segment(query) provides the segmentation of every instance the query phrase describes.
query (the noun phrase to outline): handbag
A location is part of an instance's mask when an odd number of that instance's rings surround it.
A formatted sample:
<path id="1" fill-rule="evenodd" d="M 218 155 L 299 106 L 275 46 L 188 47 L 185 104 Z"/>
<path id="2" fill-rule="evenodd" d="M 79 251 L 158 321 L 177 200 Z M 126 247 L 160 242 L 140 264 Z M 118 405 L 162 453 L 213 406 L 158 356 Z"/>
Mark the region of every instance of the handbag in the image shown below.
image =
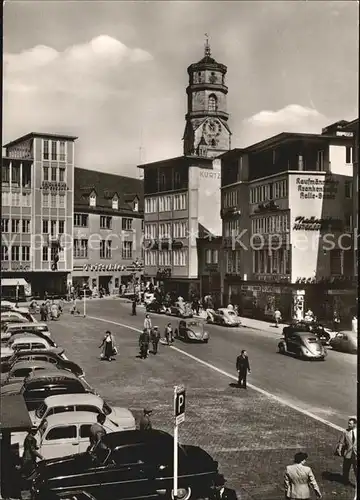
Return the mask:
<path id="1" fill-rule="evenodd" d="M 113 348 L 113 355 L 117 355 L 118 353 L 117 347 L 115 345 Z"/>

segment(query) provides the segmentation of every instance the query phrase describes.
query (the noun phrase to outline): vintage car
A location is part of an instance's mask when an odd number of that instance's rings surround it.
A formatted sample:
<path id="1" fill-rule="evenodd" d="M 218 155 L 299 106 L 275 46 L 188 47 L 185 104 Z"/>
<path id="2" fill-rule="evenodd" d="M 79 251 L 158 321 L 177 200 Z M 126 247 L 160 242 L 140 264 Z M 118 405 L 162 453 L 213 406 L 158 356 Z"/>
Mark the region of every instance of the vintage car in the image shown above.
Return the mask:
<path id="1" fill-rule="evenodd" d="M 6 311 L 1 312 L 1 322 L 16 319 L 18 319 L 20 323 L 24 320 L 30 323 L 37 323 L 37 321 L 35 317 L 25 308 L 16 308 L 18 309 L 13 309 Z"/>
<path id="2" fill-rule="evenodd" d="M 145 305 L 146 306 L 151 303 L 155 300 L 155 295 L 154 293 L 146 292 L 145 291 L 143 300 Z"/>
<path id="3" fill-rule="evenodd" d="M 27 322 L 19 322 L 15 323 L 11 322 L 13 323 L 8 323 L 4 329 L 1 333 L 1 342 L 5 341 L 11 338 L 13 335 L 22 333 L 26 334 L 31 333 L 35 335 L 37 334 L 41 335 L 45 337 L 51 337 L 51 333 L 49 331 L 47 324 L 42 322 L 31 323 Z"/>
<path id="4" fill-rule="evenodd" d="M 298 322 L 294 322 L 289 325 L 284 327 L 283 330 L 284 335 L 289 333 L 302 331 L 311 333 L 317 336 L 323 345 L 329 345 L 331 340 L 331 339 L 335 337 L 336 333 L 330 329 L 325 327 L 319 323 L 315 322 L 300 321 Z"/>
<path id="5" fill-rule="evenodd" d="M 146 311 L 149 312 L 161 314 L 165 314 L 167 311 L 166 307 L 161 303 L 155 299 L 151 302 L 146 304 Z"/>
<path id="6" fill-rule="evenodd" d="M 9 339 L 4 345 L 1 349 L 1 363 L 8 360 L 13 354 L 19 350 L 26 350 L 39 349 L 44 350 L 48 349 L 52 347 L 56 347 L 56 344 L 48 338 L 37 335 L 31 334 L 16 334 Z"/>
<path id="7" fill-rule="evenodd" d="M 63 394 L 81 394 L 89 392 L 94 394 L 94 391 L 85 380 L 77 377 L 68 371 L 52 369 L 53 370 L 42 370 L 30 375 L 21 383 L 16 383 L 7 385 L 1 388 L 1 396 L 16 394 L 22 394 L 24 398 L 28 411 L 36 410 L 44 401 L 48 396 Z"/>
<path id="8" fill-rule="evenodd" d="M 279 353 L 284 354 L 290 354 L 304 360 L 312 359 L 325 360 L 327 353 L 327 351 L 316 336 L 309 332 L 300 331 L 298 332 L 287 332 L 282 340 L 278 344 Z"/>
<path id="9" fill-rule="evenodd" d="M 195 342 L 208 343 L 209 339 L 209 333 L 204 329 L 204 325 L 202 321 L 198 320 L 194 320 L 182 320 L 180 321 L 177 329 L 174 330 L 175 338 L 178 338 L 187 342 Z"/>
<path id="10" fill-rule="evenodd" d="M 102 413 L 120 430 L 133 430 L 136 428 L 134 416 L 128 409 L 120 407 L 112 407 L 98 395 L 87 393 L 82 394 L 67 394 L 50 396 L 44 400 L 43 404 L 38 407 L 37 410 L 29 412 L 32 423 L 36 426 L 40 425 L 41 421 L 51 415 L 68 412 L 81 411 L 91 412 L 97 414 Z"/>
<path id="11" fill-rule="evenodd" d="M 236 312 L 230 309 L 225 308 L 221 308 L 216 310 L 212 310 L 208 309 L 207 312 L 207 323 L 212 324 L 218 325 L 225 326 L 237 327 L 241 325 L 241 321 L 240 317 L 236 313 Z"/>
<path id="12" fill-rule="evenodd" d="M 55 366 L 45 361 L 39 361 L 33 360 L 25 361 L 21 360 L 13 365 L 9 372 L 1 377 L 1 385 L 5 385 L 22 382 L 27 377 L 32 373 L 39 370 L 43 370 L 51 368 Z"/>
<path id="13" fill-rule="evenodd" d="M 163 498 L 169 500 L 173 497 L 173 436 L 158 430 L 143 431 L 135 430 L 108 434 L 103 439 L 106 449 L 98 447 L 94 454 L 82 453 L 61 459 L 45 460 L 38 463 L 32 486 L 32 499 L 37 500 L 50 500 L 53 493 L 61 494 L 64 499 L 68 493 L 79 489 L 94 496 L 97 500 L 114 499 L 118 500 L 127 499 Z M 214 479 L 218 476 L 218 463 L 199 446 L 178 445 L 178 485 L 177 500 L 210 497 Z"/>
<path id="14" fill-rule="evenodd" d="M 174 303 L 176 304 L 170 305 L 167 309 L 167 314 L 170 315 L 179 317 L 184 318 L 192 318 L 193 316 L 193 312 L 189 303 L 181 302 L 178 301 Z"/>
<path id="15" fill-rule="evenodd" d="M 2 371 L 5 372 L 12 368 L 14 364 L 20 361 L 32 360 L 48 362 L 60 369 L 68 370 L 79 377 L 85 377 L 85 372 L 78 364 L 67 359 L 64 354 L 64 350 L 60 348 L 51 348 L 46 350 L 39 350 L 41 349 L 15 351 L 15 352 L 8 361 L 2 364 Z"/>
<path id="16" fill-rule="evenodd" d="M 337 351 L 355 354 L 357 354 L 358 350 L 358 342 L 357 333 L 350 331 L 342 331 L 337 334 L 330 342 L 332 349 Z"/>

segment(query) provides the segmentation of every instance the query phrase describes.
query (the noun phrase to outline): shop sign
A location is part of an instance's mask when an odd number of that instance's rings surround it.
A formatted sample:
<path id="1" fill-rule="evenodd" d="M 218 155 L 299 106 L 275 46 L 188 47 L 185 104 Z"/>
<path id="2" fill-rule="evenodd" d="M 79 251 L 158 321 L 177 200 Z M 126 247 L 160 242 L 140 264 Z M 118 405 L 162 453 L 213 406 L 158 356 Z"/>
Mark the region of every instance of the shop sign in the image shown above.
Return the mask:
<path id="1" fill-rule="evenodd" d="M 19 262 L 18 263 L 14 262 L 10 263 L 2 262 L 1 265 L 1 271 L 10 271 L 8 270 L 15 271 L 30 271 L 30 264 L 27 264 Z"/>
<path id="2" fill-rule="evenodd" d="M 351 137 L 353 137 L 353 132 L 340 131 L 336 131 L 336 136 Z"/>
<path id="3" fill-rule="evenodd" d="M 295 218 L 295 223 L 292 230 L 296 230 L 315 231 L 325 229 L 341 229 L 342 225 L 341 219 L 330 218 L 319 219 L 313 216 L 309 218 L 303 216 L 299 216 Z"/>
<path id="4" fill-rule="evenodd" d="M 244 291 L 261 291 L 261 286 L 255 285 L 241 285 L 241 290 Z"/>
<path id="5" fill-rule="evenodd" d="M 312 177 L 305 178 L 297 177 L 296 180 L 297 189 L 299 193 L 301 199 L 335 199 L 338 191 L 338 187 L 339 181 L 334 179 L 330 177 L 324 178 Z"/>
<path id="6" fill-rule="evenodd" d="M 102 264 L 98 263 L 96 264 L 85 264 L 83 267 L 83 271 L 86 272 L 90 271 L 93 272 L 107 272 L 112 271 L 110 272 L 124 271 L 126 270 L 125 266 L 118 264 Z"/>
<path id="7" fill-rule="evenodd" d="M 66 191 L 67 189 L 67 185 L 65 182 L 61 181 L 62 182 L 50 181 L 43 181 L 42 184 L 42 189 L 46 190 L 55 191 Z"/>

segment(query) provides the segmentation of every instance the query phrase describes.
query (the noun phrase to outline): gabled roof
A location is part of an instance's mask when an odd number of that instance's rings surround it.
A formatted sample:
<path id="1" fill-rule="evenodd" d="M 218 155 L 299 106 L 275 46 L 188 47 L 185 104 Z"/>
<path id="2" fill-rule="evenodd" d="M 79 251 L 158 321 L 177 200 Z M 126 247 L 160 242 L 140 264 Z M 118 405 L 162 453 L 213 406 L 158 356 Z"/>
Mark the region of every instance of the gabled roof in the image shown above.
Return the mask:
<path id="1" fill-rule="evenodd" d="M 74 200 L 75 211 L 84 209 L 93 211 L 126 212 L 133 212 L 132 202 L 137 195 L 140 206 L 140 213 L 143 209 L 143 181 L 135 178 L 91 170 L 75 167 Z M 92 191 L 96 191 L 96 207 L 89 207 L 89 197 Z M 118 205 L 119 210 L 112 209 L 112 201 L 115 195 L 119 201 Z"/>
<path id="2" fill-rule="evenodd" d="M 2 146 L 4 148 L 6 148 L 17 144 L 33 138 L 39 138 L 61 140 L 74 141 L 79 137 L 67 135 L 46 133 L 35 132 L 31 132 L 29 133 L 24 135 L 18 138 L 13 140 Z"/>

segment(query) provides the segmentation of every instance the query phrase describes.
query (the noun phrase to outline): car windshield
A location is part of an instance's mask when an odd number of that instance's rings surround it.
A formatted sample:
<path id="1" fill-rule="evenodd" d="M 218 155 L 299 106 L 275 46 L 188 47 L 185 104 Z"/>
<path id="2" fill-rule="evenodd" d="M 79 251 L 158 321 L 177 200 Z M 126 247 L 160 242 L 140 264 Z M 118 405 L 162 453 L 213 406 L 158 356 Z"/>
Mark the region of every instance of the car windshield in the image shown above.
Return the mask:
<path id="1" fill-rule="evenodd" d="M 35 414 L 37 418 L 41 419 L 45 414 L 47 410 L 47 405 L 44 403 L 43 403 L 36 409 Z"/>
<path id="2" fill-rule="evenodd" d="M 45 432 L 48 425 L 48 423 L 46 419 L 40 424 L 40 425 L 38 429 L 38 431 L 40 435 L 41 439 L 42 438 Z"/>
<path id="3" fill-rule="evenodd" d="M 190 327 L 197 327 L 201 326 L 200 322 L 195 321 L 191 321 L 190 323 L 189 321 L 187 325 Z"/>

